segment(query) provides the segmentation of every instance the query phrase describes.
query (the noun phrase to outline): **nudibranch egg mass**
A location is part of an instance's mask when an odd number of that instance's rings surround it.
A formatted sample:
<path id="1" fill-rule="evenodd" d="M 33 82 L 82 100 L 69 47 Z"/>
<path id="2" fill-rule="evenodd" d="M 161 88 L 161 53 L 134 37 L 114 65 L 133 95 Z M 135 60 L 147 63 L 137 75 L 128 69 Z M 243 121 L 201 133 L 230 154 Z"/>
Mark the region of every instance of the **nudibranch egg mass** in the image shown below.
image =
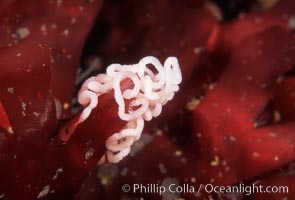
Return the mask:
<path id="1" fill-rule="evenodd" d="M 119 118 L 127 122 L 125 127 L 117 133 L 115 133 L 107 139 L 106 144 L 107 151 L 101 159 L 99 163 L 102 163 L 107 161 L 111 163 L 117 163 L 130 153 L 132 144 L 139 139 L 144 127 L 144 120 L 149 121 L 154 117 L 159 116 L 162 110 L 162 106 L 174 97 L 175 92 L 179 91 L 179 85 L 182 80 L 181 72 L 178 61 L 176 57 L 168 57 L 163 66 L 157 58 L 151 56 L 147 56 L 140 60 L 138 64 L 129 65 L 111 64 L 107 69 L 105 74 L 99 74 L 95 77 L 91 77 L 84 82 L 78 94 L 78 101 L 84 108 L 76 124 L 77 125 L 87 119 L 91 113 L 91 112 L 98 104 L 98 97 L 113 90 L 115 100 L 118 105 L 118 114 Z M 132 82 L 131 86 L 124 90 L 121 87 L 121 82 L 126 79 Z M 60 139 L 69 137 L 64 135 L 61 133 Z M 130 102 L 126 105 L 126 100 Z"/>

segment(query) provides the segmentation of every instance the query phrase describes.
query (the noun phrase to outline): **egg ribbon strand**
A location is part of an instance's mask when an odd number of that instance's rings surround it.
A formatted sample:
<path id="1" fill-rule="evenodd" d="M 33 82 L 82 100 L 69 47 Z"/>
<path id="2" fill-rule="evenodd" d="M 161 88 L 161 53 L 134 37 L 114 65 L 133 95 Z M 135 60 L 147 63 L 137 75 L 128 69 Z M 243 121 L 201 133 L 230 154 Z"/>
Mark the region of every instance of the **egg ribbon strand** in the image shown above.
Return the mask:
<path id="1" fill-rule="evenodd" d="M 98 104 L 98 99 L 100 95 L 107 93 L 113 90 L 115 100 L 118 105 L 118 114 L 119 118 L 127 122 L 126 126 L 117 133 L 115 133 L 107 139 L 106 144 L 107 151 L 104 156 L 100 159 L 99 164 L 103 163 L 107 161 L 111 163 L 117 163 L 129 154 L 133 143 L 139 139 L 144 127 L 144 121 L 149 121 L 154 117 L 159 116 L 162 110 L 162 106 L 172 99 L 174 95 L 179 89 L 179 85 L 182 80 L 181 72 L 178 61 L 176 57 L 168 57 L 163 66 L 157 58 L 151 56 L 147 56 L 140 60 L 138 64 L 129 65 L 111 64 L 107 69 L 105 74 L 99 74 L 86 80 L 83 84 L 78 94 L 78 101 L 84 108 L 78 118 L 66 131 L 62 131 L 59 135 L 61 140 L 65 142 L 69 139 L 77 126 L 88 118 L 92 111 Z M 123 91 L 120 85 L 124 79 L 128 79 L 132 82 L 132 86 Z M 126 100 L 131 102 L 126 105 Z"/>

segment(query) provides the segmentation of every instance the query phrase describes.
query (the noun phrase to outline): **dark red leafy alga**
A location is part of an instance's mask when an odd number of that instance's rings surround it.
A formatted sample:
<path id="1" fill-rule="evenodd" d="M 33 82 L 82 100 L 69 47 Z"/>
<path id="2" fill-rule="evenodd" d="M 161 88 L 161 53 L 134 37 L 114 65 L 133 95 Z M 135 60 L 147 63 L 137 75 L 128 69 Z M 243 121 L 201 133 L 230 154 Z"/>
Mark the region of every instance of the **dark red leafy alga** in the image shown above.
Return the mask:
<path id="1" fill-rule="evenodd" d="M 84 43 L 102 3 L 102 0 L 95 0 L 91 1 L 81 0 L 62 1 L 56 0 L 42 0 L 38 1 L 30 0 L 16 0 L 14 1 L 6 1 L 0 2 L 0 32 L 0 47 L 8 46 L 30 41 L 42 43 L 48 45 L 51 50 L 52 62 L 53 69 L 51 82 L 53 95 L 55 98 L 58 114 L 58 118 L 64 118 L 69 117 L 72 100 L 77 69 L 80 57 Z"/>
<path id="2" fill-rule="evenodd" d="M 84 179 L 97 163 L 105 150 L 104 143 L 107 137 L 121 128 L 126 124 L 117 118 L 117 107 L 113 98 L 113 94 L 103 95 L 99 103 L 102 108 L 94 110 L 87 121 L 77 129 L 74 135 L 67 144 L 62 144 L 57 137 L 60 128 L 65 122 L 56 122 L 56 104 L 59 100 L 63 105 L 69 104 L 73 97 L 74 81 L 78 64 L 84 41 L 100 6 L 101 1 L 2 1 L 1 5 L 0 40 L 1 47 L 0 51 L 1 71 L 0 79 L 1 123 L 0 144 L 1 182 L 0 186 L 1 198 L 14 199 L 23 198 L 21 199 L 49 198 L 72 199 Z"/>
<path id="3" fill-rule="evenodd" d="M 1 172 L 0 170 L 1 182 L 0 187 L 1 195 L 8 199 L 16 199 L 20 196 L 24 199 L 32 199 L 44 197 L 51 199 L 72 199 L 84 179 L 97 163 L 105 151 L 104 144 L 107 137 L 119 130 L 126 124 L 117 117 L 117 107 L 114 101 L 112 93 L 101 96 L 99 106 L 83 124 L 77 128 L 76 132 L 66 144 L 62 144 L 57 136 L 58 132 L 56 121 L 54 102 L 50 87 L 50 79 L 52 69 L 50 63 L 50 51 L 46 46 L 38 44 L 24 44 L 0 49 L 1 54 L 0 59 L 3 65 L 0 82 L 1 93 L 0 97 L 6 110 L 14 132 L 10 133 L 3 130 L 1 132 L 0 158 Z"/>
<path id="4" fill-rule="evenodd" d="M 0 97 L 2 104 L 5 109 L 8 118 L 11 124 L 11 131 L 16 134 L 17 137 L 21 138 L 22 136 L 29 137 L 34 137 L 37 132 L 42 132 L 43 138 L 47 138 L 55 129 L 56 125 L 56 118 L 54 102 L 50 85 L 51 75 L 50 52 L 47 46 L 39 44 L 26 44 L 24 43 L 16 46 L 1 48 L 0 51 L 1 73 L 0 78 Z"/>

